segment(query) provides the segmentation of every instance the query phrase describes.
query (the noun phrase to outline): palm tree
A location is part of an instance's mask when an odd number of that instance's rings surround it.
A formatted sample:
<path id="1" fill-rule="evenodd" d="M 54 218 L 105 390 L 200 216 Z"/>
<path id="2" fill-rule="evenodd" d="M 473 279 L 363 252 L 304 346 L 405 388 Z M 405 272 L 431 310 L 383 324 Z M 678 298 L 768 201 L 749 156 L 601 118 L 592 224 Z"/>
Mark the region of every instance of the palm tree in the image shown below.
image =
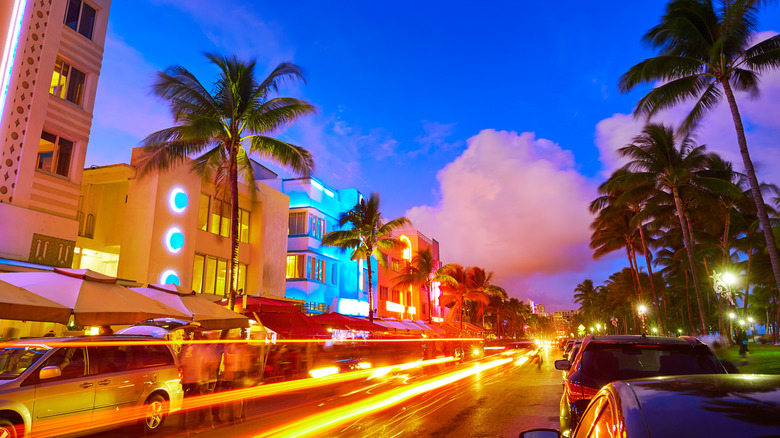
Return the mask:
<path id="1" fill-rule="evenodd" d="M 595 306 L 597 298 L 598 288 L 594 286 L 592 279 L 585 279 L 582 283 L 578 284 L 574 291 L 574 301 L 580 305 L 580 311 L 586 316 L 586 320 L 590 321 L 594 317 L 597 310 Z"/>
<path id="2" fill-rule="evenodd" d="M 449 264 L 444 272 L 454 280 L 451 284 L 442 284 L 441 288 L 442 294 L 441 301 L 443 305 L 447 305 L 454 304 L 453 309 L 449 317 L 450 319 L 457 312 L 459 316 L 461 330 L 463 329 L 463 325 L 465 306 L 467 301 L 473 302 L 479 306 L 489 304 L 489 299 L 487 294 L 482 291 L 475 288 L 474 275 L 473 277 L 474 268 L 466 268 L 457 264 Z"/>
<path id="3" fill-rule="evenodd" d="M 620 78 L 620 90 L 626 92 L 643 83 L 663 82 L 640 100 L 633 114 L 651 116 L 659 110 L 672 107 L 690 99 L 699 99 L 681 126 L 684 132 L 690 131 L 704 116 L 707 112 L 716 106 L 725 94 L 735 126 L 739 148 L 769 253 L 775 285 L 780 291 L 780 260 L 767 211 L 749 152 L 743 125 L 733 90 L 748 92 L 752 98 L 758 95 L 759 74 L 780 66 L 780 34 L 751 46 L 756 34 L 758 7 L 765 2 L 758 0 L 722 0 L 716 3 L 711 0 L 674 0 L 669 4 L 660 24 L 651 29 L 644 37 L 645 42 L 661 51 L 661 55 L 639 62 Z"/>
<path id="4" fill-rule="evenodd" d="M 176 125 L 153 133 L 142 141 L 145 153 L 139 165 L 139 174 L 143 175 L 154 170 L 162 171 L 179 165 L 192 156 L 196 156 L 193 166 L 194 171 L 207 179 L 213 176 L 218 186 L 229 191 L 231 208 L 231 253 L 228 307 L 234 309 L 236 295 L 239 234 L 238 176 L 251 187 L 255 185 L 249 154 L 273 160 L 304 176 L 311 174 L 315 166 L 311 155 L 306 149 L 268 136 L 287 126 L 304 115 L 316 112 L 315 107 L 303 100 L 287 97 L 271 97 L 272 92 L 278 93 L 278 85 L 286 80 L 304 79 L 299 67 L 291 63 L 280 63 L 262 82 L 257 79 L 255 60 L 243 61 L 235 57 L 206 54 L 206 58 L 219 69 L 219 74 L 210 91 L 190 72 L 182 66 L 174 65 L 158 73 L 151 92 L 168 103 Z"/>
<path id="5" fill-rule="evenodd" d="M 343 227 L 348 224 L 352 227 L 345 230 L 332 231 L 323 236 L 322 245 L 338 247 L 343 250 L 353 250 L 351 258 L 360 262 L 366 259 L 368 271 L 368 286 L 369 320 L 373 322 L 374 309 L 373 302 L 372 257 L 382 261 L 385 260 L 380 249 L 393 249 L 403 244 L 392 236 L 392 231 L 412 223 L 405 217 L 401 217 L 388 221 L 383 220 L 380 210 L 380 202 L 378 193 L 372 193 L 367 201 L 362 197 L 354 207 L 340 216 L 339 226 Z"/>
<path id="6" fill-rule="evenodd" d="M 419 250 L 412 258 L 411 263 L 407 265 L 403 273 L 395 277 L 396 285 L 404 288 L 411 287 L 418 287 L 427 292 L 428 302 L 428 322 L 432 322 L 432 305 L 433 303 L 431 294 L 433 283 L 447 284 L 455 282 L 453 278 L 446 274 L 446 266 L 437 267 L 438 263 L 434 258 L 430 249 Z"/>
<path id="7" fill-rule="evenodd" d="M 652 186 L 658 191 L 671 195 L 674 203 L 683 237 L 684 244 L 687 254 L 695 292 L 699 308 L 702 332 L 707 332 L 697 275 L 693 244 L 687 212 L 683 205 L 682 193 L 700 185 L 708 185 L 710 191 L 725 190 L 733 187 L 721 180 L 702 176 L 698 173 L 703 169 L 707 159 L 704 146 L 697 146 L 689 136 L 682 137 L 677 147 L 672 129 L 662 125 L 648 124 L 642 133 L 633 139 L 633 143 L 618 150 L 621 155 L 633 159 L 625 167 L 631 171 L 615 179 L 614 184 L 622 186 L 625 190 L 623 196 L 631 198 L 633 190 L 646 190 L 645 187 Z"/>
<path id="8" fill-rule="evenodd" d="M 508 298 L 508 295 L 505 289 L 491 283 L 493 275 L 493 272 L 486 272 L 483 268 L 473 267 L 469 271 L 469 290 L 474 294 L 482 294 L 487 298 L 487 302 L 481 299 L 477 300 L 479 312 L 482 318 L 482 325 L 484 329 L 484 312 L 485 305 L 489 305 L 491 297 L 497 297 L 503 300 Z"/>

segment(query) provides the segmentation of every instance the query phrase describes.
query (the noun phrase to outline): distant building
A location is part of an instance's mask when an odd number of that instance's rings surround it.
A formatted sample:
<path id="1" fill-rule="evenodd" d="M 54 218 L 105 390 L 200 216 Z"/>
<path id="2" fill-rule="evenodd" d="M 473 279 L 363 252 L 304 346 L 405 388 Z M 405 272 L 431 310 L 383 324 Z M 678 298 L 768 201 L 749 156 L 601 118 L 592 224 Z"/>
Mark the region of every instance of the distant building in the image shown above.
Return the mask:
<path id="1" fill-rule="evenodd" d="M 111 0 L 5 0 L 0 3 L 0 37 L 4 50 L 0 72 L 0 139 L 0 223 L 3 227 L 3 237 L 0 241 L 0 270 L 9 270 L 23 262 L 49 266 L 70 267 L 78 234 L 86 225 L 83 217 L 78 215 L 84 162 L 89 139 L 98 80 L 100 73 Z"/>
<path id="2" fill-rule="evenodd" d="M 286 282 L 285 296 L 292 299 L 303 300 L 309 313 L 338 312 L 344 314 L 368 316 L 368 271 L 366 262 L 351 260 L 351 251 L 322 245 L 322 238 L 328 232 L 339 229 L 338 221 L 342 213 L 349 211 L 362 199 L 362 194 L 355 189 L 332 189 L 314 177 L 284 179 L 269 179 L 262 181 L 290 197 L 288 227 L 277 230 L 287 238 L 286 266 L 285 276 Z M 372 265 L 374 290 L 376 288 L 376 262 Z"/>
<path id="3" fill-rule="evenodd" d="M 556 330 L 562 332 L 567 333 L 570 328 L 570 324 L 575 315 L 579 312 L 575 310 L 565 310 L 552 313 L 554 326 Z"/>
<path id="4" fill-rule="evenodd" d="M 432 317 L 443 318 L 442 308 L 439 304 L 440 291 L 437 283 L 432 286 L 431 296 L 432 304 L 428 302 L 428 293 L 419 287 L 402 288 L 395 286 L 397 276 L 403 273 L 406 267 L 419 250 L 430 250 L 436 265 L 437 269 L 442 266 L 439 256 L 439 242 L 415 230 L 395 230 L 392 236 L 398 239 L 406 246 L 393 250 L 383 250 L 385 260 L 384 267 L 377 263 L 378 281 L 376 300 L 378 315 L 384 317 L 393 317 L 403 319 L 428 320 L 428 306 L 432 305 Z"/>
<path id="5" fill-rule="evenodd" d="M 224 296 L 229 291 L 231 248 L 230 230 L 231 212 L 222 191 L 193 172 L 190 161 L 164 172 L 153 172 L 141 178 L 137 177 L 135 165 L 142 154 L 142 148 L 135 148 L 130 163 L 85 169 L 81 192 L 82 202 L 79 211 L 84 223 L 78 237 L 73 267 L 90 269 L 106 274 L 141 283 L 177 284 L 200 293 Z M 239 258 L 237 291 L 251 295 L 268 295 L 283 297 L 285 290 L 285 262 L 289 197 L 257 180 L 253 188 L 239 182 Z M 255 176 L 266 177 L 273 172 L 254 162 Z"/>

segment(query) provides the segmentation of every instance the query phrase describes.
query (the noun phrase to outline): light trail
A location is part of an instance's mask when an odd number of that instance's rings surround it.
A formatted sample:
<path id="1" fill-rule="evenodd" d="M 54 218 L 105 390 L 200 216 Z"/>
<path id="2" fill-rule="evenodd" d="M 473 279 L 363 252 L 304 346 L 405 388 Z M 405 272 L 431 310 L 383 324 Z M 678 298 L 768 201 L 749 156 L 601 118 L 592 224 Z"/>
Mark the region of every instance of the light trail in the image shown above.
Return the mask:
<path id="1" fill-rule="evenodd" d="M 464 370 L 456 371 L 415 384 L 408 387 L 390 390 L 385 393 L 371 397 L 365 400 L 349 404 L 287 423 L 269 431 L 254 435 L 254 438 L 261 438 L 274 436 L 285 437 L 295 437 L 321 435 L 326 431 L 357 418 L 386 409 L 411 398 L 502 365 L 511 362 L 511 358 L 503 358 L 484 363 L 479 363 L 474 366 Z"/>
<path id="2" fill-rule="evenodd" d="M 224 339 L 206 340 L 141 340 L 91 341 L 87 338 L 83 341 L 60 340 L 56 341 L 38 340 L 31 342 L 6 342 L 0 343 L 0 349 L 7 348 L 44 348 L 63 345 L 75 347 L 118 346 L 137 345 L 184 345 L 205 344 L 209 345 L 226 344 L 272 345 L 276 344 L 315 343 L 319 344 L 330 343 L 336 344 L 351 343 L 387 343 L 426 342 L 476 342 L 483 341 L 483 338 L 436 338 L 368 339 L 300 339 L 278 340 L 273 343 L 267 340 Z"/>

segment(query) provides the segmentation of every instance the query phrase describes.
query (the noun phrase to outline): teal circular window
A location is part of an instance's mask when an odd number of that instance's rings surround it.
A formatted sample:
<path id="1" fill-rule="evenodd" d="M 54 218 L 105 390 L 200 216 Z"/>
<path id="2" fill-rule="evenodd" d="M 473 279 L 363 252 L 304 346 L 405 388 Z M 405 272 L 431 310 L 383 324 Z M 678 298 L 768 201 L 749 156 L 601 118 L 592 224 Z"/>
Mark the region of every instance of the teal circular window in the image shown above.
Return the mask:
<path id="1" fill-rule="evenodd" d="M 176 188 L 172 190 L 170 197 L 170 206 L 173 211 L 179 213 L 183 211 L 187 207 L 188 203 L 188 199 L 187 195 L 181 188 Z"/>
<path id="2" fill-rule="evenodd" d="M 163 273 L 161 277 L 162 277 L 162 284 L 165 284 L 180 285 L 180 281 L 179 277 L 174 271 L 168 270 Z"/>
<path id="3" fill-rule="evenodd" d="M 166 243 L 168 248 L 170 252 L 174 253 L 178 253 L 182 248 L 184 244 L 184 237 L 182 232 L 177 228 L 171 228 L 167 234 Z"/>

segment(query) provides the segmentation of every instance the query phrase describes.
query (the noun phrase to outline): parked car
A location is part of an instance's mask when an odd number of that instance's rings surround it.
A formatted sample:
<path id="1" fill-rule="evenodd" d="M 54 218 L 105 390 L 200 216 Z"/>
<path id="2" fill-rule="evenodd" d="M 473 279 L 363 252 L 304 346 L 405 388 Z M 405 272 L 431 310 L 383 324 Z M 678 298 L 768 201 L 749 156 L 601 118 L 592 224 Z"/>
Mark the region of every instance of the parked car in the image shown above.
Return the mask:
<path id="1" fill-rule="evenodd" d="M 651 438 L 684 438 L 704 436 L 709 438 L 730 437 L 751 438 L 780 436 L 780 422 L 776 416 L 780 406 L 780 375 L 720 375 L 675 376 L 612 382 L 601 389 L 585 411 L 582 419 L 573 434 L 574 438 L 596 437 Z M 558 431 L 538 429 L 521 432 L 520 438 L 560 438 Z"/>
<path id="2" fill-rule="evenodd" d="M 136 422 L 143 433 L 153 433 L 161 428 L 168 414 L 180 410 L 182 402 L 181 370 L 169 345 L 148 345 L 149 337 L 97 336 L 93 337 L 29 339 L 10 343 L 0 351 L 0 436 L 12 437 L 76 435 L 125 425 L 130 421 Z M 120 341 L 116 345 L 106 344 L 107 341 Z"/>
<path id="3" fill-rule="evenodd" d="M 706 344 L 695 339 L 685 339 L 666 337 L 653 337 L 630 335 L 596 336 L 588 335 L 583 341 L 578 355 L 570 360 L 560 360 L 555 362 L 556 369 L 567 371 L 564 378 L 564 388 L 560 406 L 560 424 L 562 433 L 567 437 L 577 424 L 589 402 L 602 386 L 617 380 L 673 375 L 710 374 L 727 374 L 726 370 L 711 351 Z"/>

